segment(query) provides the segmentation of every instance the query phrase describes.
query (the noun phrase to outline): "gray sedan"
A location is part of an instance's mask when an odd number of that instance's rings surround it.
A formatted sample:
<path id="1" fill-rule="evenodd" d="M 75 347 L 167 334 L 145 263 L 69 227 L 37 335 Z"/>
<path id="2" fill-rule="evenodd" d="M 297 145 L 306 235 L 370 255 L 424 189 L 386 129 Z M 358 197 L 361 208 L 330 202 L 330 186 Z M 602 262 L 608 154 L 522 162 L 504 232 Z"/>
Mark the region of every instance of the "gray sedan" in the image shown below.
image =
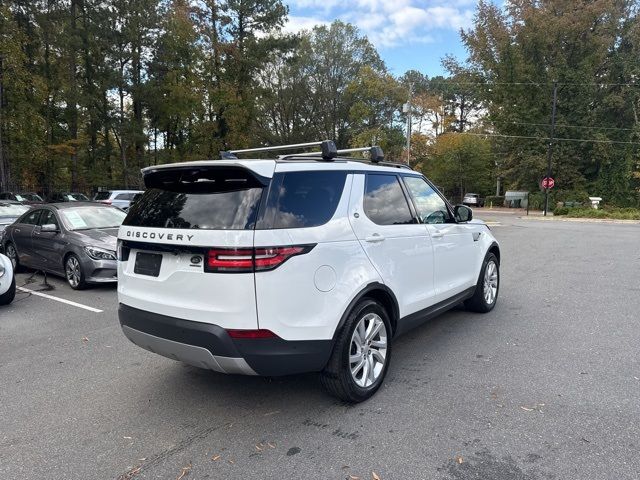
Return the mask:
<path id="1" fill-rule="evenodd" d="M 64 276 L 73 289 L 82 289 L 91 283 L 117 282 L 117 266 L 116 249 L 118 228 L 127 215 L 117 208 L 93 203 L 74 202 L 51 204 L 33 209 L 23 215 L 5 230 L 2 242 L 4 250 L 16 269 L 22 266 Z"/>

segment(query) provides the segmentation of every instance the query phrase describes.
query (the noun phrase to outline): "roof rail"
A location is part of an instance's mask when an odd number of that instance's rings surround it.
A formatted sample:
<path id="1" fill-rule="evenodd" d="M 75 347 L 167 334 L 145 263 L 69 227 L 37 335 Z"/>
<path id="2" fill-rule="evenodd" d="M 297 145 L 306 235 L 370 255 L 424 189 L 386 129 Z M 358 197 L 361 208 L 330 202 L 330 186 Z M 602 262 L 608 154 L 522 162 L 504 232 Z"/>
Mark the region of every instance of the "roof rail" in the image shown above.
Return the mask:
<path id="1" fill-rule="evenodd" d="M 220 155 L 221 159 L 237 159 L 236 154 L 255 152 L 261 152 L 298 149 L 319 146 L 322 150 L 319 152 L 314 152 L 314 156 L 320 156 L 324 160 L 331 160 L 336 157 L 338 152 L 334 142 L 331 140 L 326 140 L 322 141 L 304 143 L 273 146 L 224 151 L 220 151 Z"/>

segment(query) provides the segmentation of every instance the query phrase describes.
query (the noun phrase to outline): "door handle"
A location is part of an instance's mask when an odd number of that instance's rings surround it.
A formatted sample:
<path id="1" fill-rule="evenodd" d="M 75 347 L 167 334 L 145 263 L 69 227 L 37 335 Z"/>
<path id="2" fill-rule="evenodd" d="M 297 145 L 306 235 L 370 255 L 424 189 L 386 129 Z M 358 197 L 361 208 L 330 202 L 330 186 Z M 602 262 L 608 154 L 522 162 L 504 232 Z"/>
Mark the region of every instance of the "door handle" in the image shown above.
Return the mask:
<path id="1" fill-rule="evenodd" d="M 377 233 L 375 233 L 371 235 L 366 237 L 365 240 L 366 242 L 375 243 L 381 242 L 385 240 L 385 237 L 384 237 Z"/>
<path id="2" fill-rule="evenodd" d="M 14 229 L 15 234 L 16 233 L 20 233 L 20 229 Z"/>
<path id="3" fill-rule="evenodd" d="M 444 237 L 444 233 L 445 232 L 437 231 L 431 234 L 432 239 L 433 238 L 440 238 Z"/>

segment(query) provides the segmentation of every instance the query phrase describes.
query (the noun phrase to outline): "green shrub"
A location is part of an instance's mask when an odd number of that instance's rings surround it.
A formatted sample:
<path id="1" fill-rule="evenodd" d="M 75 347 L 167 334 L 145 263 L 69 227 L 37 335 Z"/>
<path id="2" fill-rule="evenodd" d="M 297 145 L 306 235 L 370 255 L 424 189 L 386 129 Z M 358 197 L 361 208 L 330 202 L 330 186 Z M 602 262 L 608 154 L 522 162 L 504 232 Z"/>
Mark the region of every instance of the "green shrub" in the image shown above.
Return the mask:
<path id="1" fill-rule="evenodd" d="M 580 218 L 597 218 L 608 219 L 631 220 L 640 220 L 640 209 L 636 208 L 626 208 L 608 207 L 596 210 L 596 209 L 585 207 L 577 208 L 557 207 L 554 211 L 554 215 L 565 215 L 569 217 Z"/>
<path id="2" fill-rule="evenodd" d="M 485 197 L 485 206 L 488 207 L 491 205 L 495 207 L 500 207 L 504 206 L 505 197 L 503 196 L 489 196 Z"/>
<path id="3" fill-rule="evenodd" d="M 569 208 L 562 206 L 558 206 L 553 210 L 553 214 L 556 216 L 568 215 L 569 213 Z"/>

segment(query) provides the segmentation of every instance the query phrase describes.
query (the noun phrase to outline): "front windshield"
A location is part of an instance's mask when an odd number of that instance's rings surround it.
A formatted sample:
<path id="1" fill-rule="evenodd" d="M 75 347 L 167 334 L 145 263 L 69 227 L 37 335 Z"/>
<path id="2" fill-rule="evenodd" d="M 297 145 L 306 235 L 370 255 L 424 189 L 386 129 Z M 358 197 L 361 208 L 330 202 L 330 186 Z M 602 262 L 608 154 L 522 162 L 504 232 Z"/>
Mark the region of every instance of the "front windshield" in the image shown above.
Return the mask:
<path id="1" fill-rule="evenodd" d="M 16 218 L 24 213 L 29 210 L 29 207 L 21 205 L 9 204 L 0 204 L 0 218 Z"/>
<path id="2" fill-rule="evenodd" d="M 86 207 L 77 207 L 64 209 L 60 209 L 60 213 L 69 230 L 82 230 L 89 229 L 112 228 L 119 227 L 127 214 L 118 209 L 109 207 L 88 206 Z"/>

